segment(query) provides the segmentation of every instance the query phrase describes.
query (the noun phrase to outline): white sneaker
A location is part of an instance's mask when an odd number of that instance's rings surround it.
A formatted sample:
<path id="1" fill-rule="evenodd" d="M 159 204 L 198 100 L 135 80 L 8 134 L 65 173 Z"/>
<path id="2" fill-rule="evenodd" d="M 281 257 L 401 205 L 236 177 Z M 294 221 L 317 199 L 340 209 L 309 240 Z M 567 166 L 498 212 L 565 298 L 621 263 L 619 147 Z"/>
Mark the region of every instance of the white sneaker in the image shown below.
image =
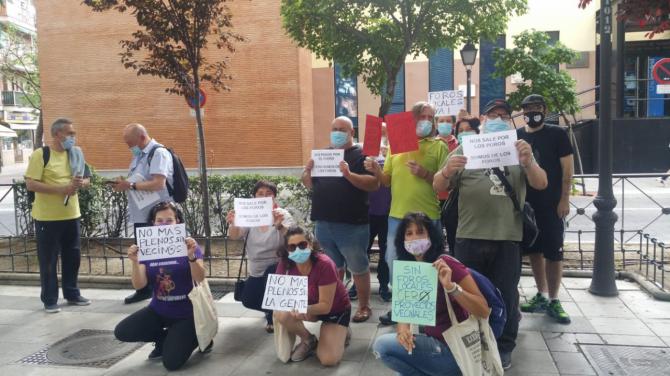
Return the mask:
<path id="1" fill-rule="evenodd" d="M 308 341 L 302 341 L 293 351 L 290 359 L 294 362 L 299 362 L 304 360 L 310 356 L 314 353 L 318 345 L 318 341 L 315 335 L 311 335 Z"/>

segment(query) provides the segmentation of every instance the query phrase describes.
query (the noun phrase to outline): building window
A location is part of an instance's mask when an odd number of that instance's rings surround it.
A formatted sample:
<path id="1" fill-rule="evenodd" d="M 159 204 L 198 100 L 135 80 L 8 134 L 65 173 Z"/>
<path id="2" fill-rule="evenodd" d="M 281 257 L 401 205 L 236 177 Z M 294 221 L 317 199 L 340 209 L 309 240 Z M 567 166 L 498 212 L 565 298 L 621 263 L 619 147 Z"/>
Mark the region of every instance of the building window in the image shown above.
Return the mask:
<path id="1" fill-rule="evenodd" d="M 358 113 L 357 80 L 356 76 L 344 76 L 342 73 L 340 64 L 335 64 L 334 70 L 335 72 L 335 113 L 337 117 L 342 116 L 348 116 L 352 121 L 356 130 L 358 127 Z"/>
<path id="2" fill-rule="evenodd" d="M 483 40 L 480 41 L 480 76 L 479 80 L 480 86 L 479 90 L 480 94 L 479 110 L 481 115 L 487 102 L 496 99 L 502 99 L 506 97 L 505 86 L 505 78 L 494 78 L 493 74 L 495 70 L 495 62 L 493 58 L 493 51 L 497 48 L 506 48 L 505 36 L 501 35 L 494 42 Z"/>
<path id="3" fill-rule="evenodd" d="M 454 85 L 453 79 L 454 67 L 453 51 L 446 48 L 442 48 L 434 52 L 429 58 L 429 91 L 434 92 L 439 91 L 452 90 Z"/>
<path id="4" fill-rule="evenodd" d="M 390 109 L 388 113 L 391 114 L 405 112 L 405 79 L 404 68 L 404 63 L 397 75 L 396 80 L 395 92 Z"/>

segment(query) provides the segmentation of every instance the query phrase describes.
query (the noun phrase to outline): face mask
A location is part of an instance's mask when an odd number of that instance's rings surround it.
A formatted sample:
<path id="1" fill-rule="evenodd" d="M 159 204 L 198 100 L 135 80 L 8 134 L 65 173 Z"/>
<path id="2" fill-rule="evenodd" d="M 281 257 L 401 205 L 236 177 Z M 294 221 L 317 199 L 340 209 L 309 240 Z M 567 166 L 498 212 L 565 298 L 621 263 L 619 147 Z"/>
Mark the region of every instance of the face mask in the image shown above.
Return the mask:
<path id="1" fill-rule="evenodd" d="M 309 258 L 311 254 L 311 249 L 309 248 L 304 249 L 296 248 L 296 250 L 290 253 L 289 253 L 288 257 L 289 259 L 297 264 L 302 264 L 306 262 Z"/>
<path id="2" fill-rule="evenodd" d="M 463 142 L 463 137 L 473 135 L 477 134 L 476 133 L 475 131 L 463 131 L 459 133 L 457 137 L 459 144 L 462 144 Z"/>
<path id="3" fill-rule="evenodd" d="M 132 151 L 133 156 L 138 157 L 142 155 L 142 148 L 141 150 L 138 146 L 134 146 L 130 148 L 131 153 Z"/>
<path id="4" fill-rule="evenodd" d="M 505 121 L 500 118 L 500 117 L 494 118 L 496 119 L 486 121 L 484 129 L 484 133 L 493 133 L 510 130 L 509 129 L 509 124 Z"/>
<path id="5" fill-rule="evenodd" d="M 432 130 L 432 122 L 429 120 L 421 120 L 417 122 L 416 129 L 416 135 L 421 138 L 427 137 L 430 134 Z"/>
<path id="6" fill-rule="evenodd" d="M 438 123 L 438 131 L 440 135 L 444 137 L 450 135 L 452 131 L 452 127 L 453 127 L 451 123 Z"/>
<path id="7" fill-rule="evenodd" d="M 419 239 L 404 242 L 405 248 L 409 253 L 415 256 L 421 256 L 426 253 L 431 246 L 431 242 L 429 238 Z"/>
<path id="8" fill-rule="evenodd" d="M 75 144 L 75 140 L 74 136 L 67 136 L 64 141 L 61 142 L 61 146 L 64 147 L 62 148 L 69 151 Z"/>
<path id="9" fill-rule="evenodd" d="M 532 128 L 536 128 L 542 125 L 545 117 L 543 112 L 536 111 L 531 111 L 524 113 L 524 119 L 528 126 Z"/>
<path id="10" fill-rule="evenodd" d="M 343 146 L 347 143 L 348 138 L 348 134 L 344 132 L 336 131 L 332 131 L 330 135 L 331 143 L 332 147 L 339 148 Z"/>

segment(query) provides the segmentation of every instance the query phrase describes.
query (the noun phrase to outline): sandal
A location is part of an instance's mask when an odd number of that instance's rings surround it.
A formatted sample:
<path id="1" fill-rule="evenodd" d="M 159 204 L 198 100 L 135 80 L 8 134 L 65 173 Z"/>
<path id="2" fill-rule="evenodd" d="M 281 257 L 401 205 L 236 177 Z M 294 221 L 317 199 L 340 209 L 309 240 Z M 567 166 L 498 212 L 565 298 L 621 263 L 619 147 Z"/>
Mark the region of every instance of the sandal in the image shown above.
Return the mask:
<path id="1" fill-rule="evenodd" d="M 364 322 L 368 320 L 372 314 L 372 310 L 368 307 L 360 307 L 354 316 L 352 320 L 353 322 L 358 323 Z"/>
<path id="2" fill-rule="evenodd" d="M 272 334 L 270 333 L 274 333 L 274 328 L 272 324 L 266 324 L 265 329 L 266 332 Z"/>

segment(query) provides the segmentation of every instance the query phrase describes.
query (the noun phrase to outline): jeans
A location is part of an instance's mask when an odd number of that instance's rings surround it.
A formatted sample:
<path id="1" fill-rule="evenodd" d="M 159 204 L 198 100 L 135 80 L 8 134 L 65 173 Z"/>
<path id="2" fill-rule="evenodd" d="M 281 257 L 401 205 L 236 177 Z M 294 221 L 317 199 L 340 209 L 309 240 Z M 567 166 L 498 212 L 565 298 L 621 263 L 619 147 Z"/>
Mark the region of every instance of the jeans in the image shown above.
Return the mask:
<path id="1" fill-rule="evenodd" d="M 395 333 L 388 333 L 377 338 L 373 346 L 373 352 L 386 366 L 404 376 L 454 376 L 462 374 L 453 355 L 447 345 L 432 337 L 424 335 L 416 335 L 414 341 L 415 347 L 410 355 L 405 348 L 401 346 Z"/>
<path id="2" fill-rule="evenodd" d="M 193 318 L 185 319 L 175 319 L 162 316 L 149 307 L 145 307 L 122 320 L 116 327 L 114 331 L 115 337 L 121 342 L 154 342 L 162 348 L 162 361 L 166 369 L 175 370 L 184 365 L 198 345 Z"/>
<path id="3" fill-rule="evenodd" d="M 60 252 L 61 264 L 63 297 L 67 300 L 76 300 L 80 295 L 80 291 L 77 285 L 78 273 L 80 265 L 80 219 L 52 221 L 35 221 L 38 259 L 39 263 L 41 288 L 40 298 L 45 306 L 57 304 L 58 296 L 57 261 Z"/>
<path id="4" fill-rule="evenodd" d="M 315 236 L 327 255 L 333 260 L 338 269 L 344 269 L 345 265 L 351 271 L 353 275 L 361 275 L 369 272 L 369 261 L 367 253 L 367 247 L 369 239 L 369 224 L 357 225 L 342 223 L 322 221 L 317 221 L 315 225 Z"/>
<path id="5" fill-rule="evenodd" d="M 265 310 L 261 309 L 267 281 L 268 274 L 276 272 L 277 263 L 268 267 L 265 271 L 263 277 L 248 277 L 245 282 L 242 294 L 242 303 L 244 307 L 259 311 L 264 312 L 267 324 L 271 325 L 273 323 L 272 314 L 273 310 Z"/>
<path id="6" fill-rule="evenodd" d="M 455 257 L 465 265 L 479 272 L 488 278 L 500 291 L 504 301 L 507 314 L 507 320 L 501 336 L 497 339 L 499 352 L 510 352 L 514 349 L 519 327 L 519 297 L 518 288 L 521 272 L 521 259 L 519 243 L 510 241 L 494 241 L 456 238 Z"/>
<path id="7" fill-rule="evenodd" d="M 394 217 L 388 216 L 388 228 L 387 239 L 388 241 L 386 253 L 386 261 L 388 265 L 389 269 L 389 277 L 392 284 L 393 278 L 392 279 L 393 272 L 393 261 L 398 259 L 396 246 L 395 244 L 396 234 L 402 220 Z M 431 221 L 436 228 L 441 229 L 441 219 Z"/>
<path id="8" fill-rule="evenodd" d="M 378 239 L 379 253 L 379 259 L 377 271 L 377 278 L 381 288 L 388 287 L 390 282 L 389 277 L 389 267 L 386 261 L 387 238 L 388 232 L 388 216 L 371 215 L 369 216 L 370 226 L 370 236 L 368 246 L 368 254 L 370 251 L 376 237 Z"/>

